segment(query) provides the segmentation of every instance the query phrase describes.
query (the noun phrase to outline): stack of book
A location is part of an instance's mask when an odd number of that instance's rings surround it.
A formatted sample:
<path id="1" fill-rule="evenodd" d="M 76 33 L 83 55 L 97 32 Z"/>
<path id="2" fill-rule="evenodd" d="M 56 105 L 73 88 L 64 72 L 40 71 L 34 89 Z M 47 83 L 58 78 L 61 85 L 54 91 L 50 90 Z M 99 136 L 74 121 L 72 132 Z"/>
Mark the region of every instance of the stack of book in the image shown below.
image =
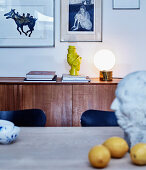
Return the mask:
<path id="1" fill-rule="evenodd" d="M 73 76 L 68 74 L 63 74 L 62 77 L 62 82 L 90 82 L 90 80 L 88 76 L 81 75 L 77 76 Z"/>
<path id="2" fill-rule="evenodd" d="M 30 81 L 28 82 L 32 81 L 31 82 L 37 81 L 42 82 L 56 82 L 57 76 L 55 73 L 55 71 L 29 71 L 31 72 L 27 73 L 25 78 L 24 81 Z"/>

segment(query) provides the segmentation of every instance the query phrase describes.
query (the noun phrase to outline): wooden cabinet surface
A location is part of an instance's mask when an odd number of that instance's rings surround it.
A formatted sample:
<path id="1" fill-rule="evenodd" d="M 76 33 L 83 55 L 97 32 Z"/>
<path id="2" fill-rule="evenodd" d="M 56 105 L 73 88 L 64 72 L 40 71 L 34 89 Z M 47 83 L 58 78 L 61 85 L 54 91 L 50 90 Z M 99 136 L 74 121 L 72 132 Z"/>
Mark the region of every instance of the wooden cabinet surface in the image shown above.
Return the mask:
<path id="1" fill-rule="evenodd" d="M 120 80 L 116 79 L 111 82 L 101 82 L 97 79 L 92 79 L 91 83 L 62 83 L 59 78 L 56 83 L 46 83 L 38 82 L 32 83 L 28 82 L 23 82 L 23 78 L 0 78 L 0 110 L 16 110 L 36 108 L 41 109 L 45 112 L 47 118 L 47 122 L 46 126 L 80 126 L 80 116 L 85 110 L 92 109 L 106 110 L 110 110 L 110 106 L 115 96 L 115 90 L 119 81 Z"/>
<path id="2" fill-rule="evenodd" d="M 0 84 L 0 110 L 16 110 L 18 107 L 19 97 L 18 93 L 17 89 L 18 91 L 18 86 L 13 84 L 11 85 L 4 84 Z"/>
<path id="3" fill-rule="evenodd" d="M 65 86 L 63 85 L 20 85 L 19 88 L 21 97 L 20 95 L 20 99 L 21 101 L 20 103 L 21 109 L 38 108 L 43 110 L 46 114 L 47 118 L 47 122 L 46 126 L 72 126 L 72 86 L 70 85 Z"/>
<path id="4" fill-rule="evenodd" d="M 80 120 L 81 114 L 85 111 L 90 109 L 101 110 L 105 110 L 109 111 L 110 110 L 110 106 L 115 96 L 115 90 L 117 85 L 109 85 L 105 84 L 107 85 L 73 85 L 73 126 L 80 126 Z"/>

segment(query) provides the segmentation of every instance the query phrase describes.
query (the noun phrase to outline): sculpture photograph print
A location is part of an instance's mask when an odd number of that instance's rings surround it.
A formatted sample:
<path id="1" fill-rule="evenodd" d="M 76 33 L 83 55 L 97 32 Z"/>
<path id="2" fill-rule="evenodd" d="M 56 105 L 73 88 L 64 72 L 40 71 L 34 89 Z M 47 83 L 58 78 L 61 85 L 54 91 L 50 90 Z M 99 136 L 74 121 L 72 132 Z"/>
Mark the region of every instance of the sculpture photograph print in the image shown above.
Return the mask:
<path id="1" fill-rule="evenodd" d="M 85 3 L 87 1 L 83 1 L 85 2 L 81 4 L 83 5 L 81 5 L 77 3 L 78 2 L 74 3 L 70 0 L 69 3 L 69 31 L 93 31 L 94 29 L 94 0 L 92 3 L 91 0 L 88 0 L 86 4 L 85 6 Z"/>
<path id="2" fill-rule="evenodd" d="M 54 31 L 54 11 L 55 5 L 54 7 L 55 1 L 53 0 L 24 0 L 26 1 L 18 0 L 3 0 L 1 1 L 0 2 L 0 19 L 1 17 L 0 24 L 0 47 L 53 47 L 55 46 Z"/>
<path id="3" fill-rule="evenodd" d="M 100 0 L 61 0 L 61 41 L 73 42 L 90 41 L 102 41 L 101 30 L 101 19 L 102 5 L 102 1 Z"/>

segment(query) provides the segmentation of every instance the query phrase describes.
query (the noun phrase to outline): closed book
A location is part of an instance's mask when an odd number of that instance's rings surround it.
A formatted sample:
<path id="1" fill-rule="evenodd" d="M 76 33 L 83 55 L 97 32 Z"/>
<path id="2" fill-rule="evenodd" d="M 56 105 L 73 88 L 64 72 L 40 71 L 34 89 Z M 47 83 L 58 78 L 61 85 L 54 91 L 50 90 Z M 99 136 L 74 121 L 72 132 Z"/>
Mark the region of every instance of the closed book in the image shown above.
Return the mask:
<path id="1" fill-rule="evenodd" d="M 36 78 L 30 77 L 32 78 L 26 77 L 26 80 L 34 80 L 32 81 L 36 80 L 40 81 L 38 80 L 42 81 L 40 80 L 44 80 L 48 81 L 49 79 L 49 81 L 53 79 L 55 77 L 51 78 Z"/>
<path id="2" fill-rule="evenodd" d="M 55 75 L 53 79 L 29 79 L 25 78 L 24 81 L 25 82 L 56 82 L 57 80 L 57 75 Z"/>
<path id="3" fill-rule="evenodd" d="M 62 80 L 62 82 L 69 82 L 82 83 L 87 83 L 91 81 L 88 77 L 86 80 Z"/>
<path id="4" fill-rule="evenodd" d="M 80 80 L 82 81 L 73 80 L 75 81 L 71 80 L 62 80 L 62 82 L 67 83 L 71 82 L 74 83 L 87 83 L 91 81 L 89 80 Z"/>
<path id="5" fill-rule="evenodd" d="M 55 75 L 55 71 L 30 71 L 30 72 L 26 74 L 26 78 L 47 78 L 52 79 Z"/>
<path id="6" fill-rule="evenodd" d="M 82 75 L 74 76 L 67 74 L 63 74 L 62 76 L 62 80 L 86 80 L 87 78 L 87 76 Z"/>

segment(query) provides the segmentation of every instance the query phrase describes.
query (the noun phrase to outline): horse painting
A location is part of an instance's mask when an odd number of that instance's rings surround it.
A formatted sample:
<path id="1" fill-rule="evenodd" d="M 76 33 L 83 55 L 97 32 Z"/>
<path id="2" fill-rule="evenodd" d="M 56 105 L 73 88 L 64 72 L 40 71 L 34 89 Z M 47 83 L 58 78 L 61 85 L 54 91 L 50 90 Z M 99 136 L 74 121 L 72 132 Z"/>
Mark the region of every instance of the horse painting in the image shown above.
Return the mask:
<path id="1" fill-rule="evenodd" d="M 13 19 L 15 22 L 17 26 L 17 30 L 19 31 L 20 35 L 23 33 L 27 36 L 27 34 L 30 38 L 31 36 L 31 35 L 34 30 L 35 24 L 37 19 L 36 18 L 32 18 L 34 17 L 29 15 L 31 14 L 27 13 L 26 17 L 24 13 L 22 14 L 24 15 L 21 15 L 17 12 L 16 14 L 15 9 L 11 9 L 11 11 L 3 15 L 6 16 L 6 19 Z M 29 30 L 26 31 L 26 33 L 23 29 L 23 26 L 28 26 Z"/>

